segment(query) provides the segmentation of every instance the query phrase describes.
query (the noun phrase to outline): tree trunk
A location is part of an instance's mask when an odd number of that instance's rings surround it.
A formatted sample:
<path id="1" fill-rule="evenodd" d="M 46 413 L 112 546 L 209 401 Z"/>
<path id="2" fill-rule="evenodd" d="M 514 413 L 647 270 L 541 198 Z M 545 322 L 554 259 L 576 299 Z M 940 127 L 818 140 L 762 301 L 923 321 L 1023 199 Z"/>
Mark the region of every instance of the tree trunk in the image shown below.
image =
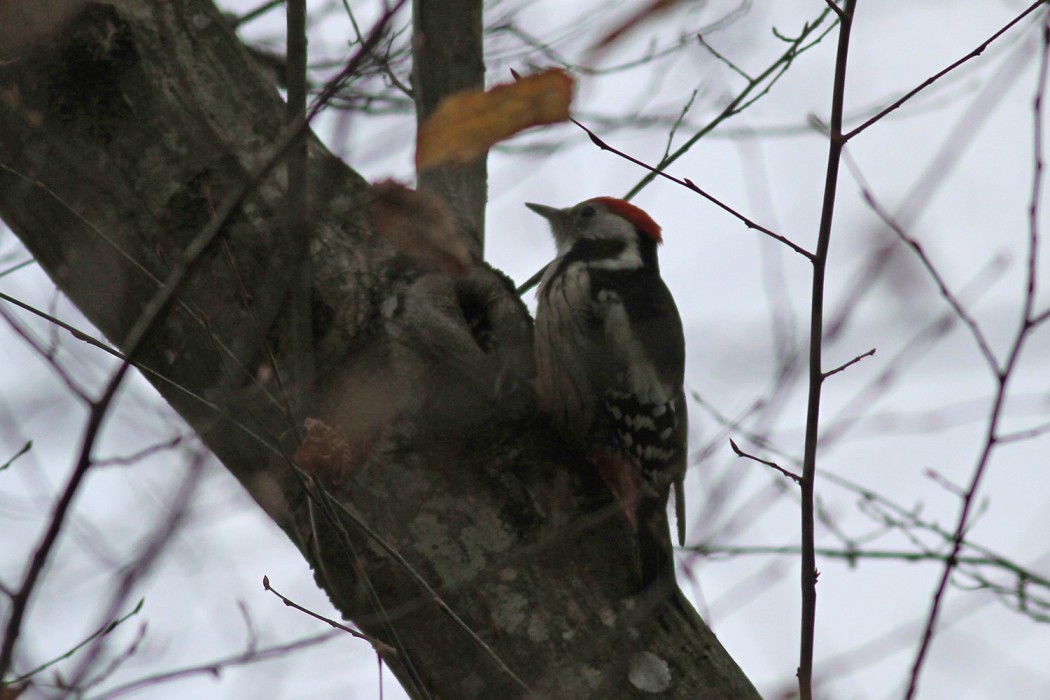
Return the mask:
<path id="1" fill-rule="evenodd" d="M 459 90 L 484 88 L 484 63 L 482 33 L 482 0 L 413 0 L 413 67 L 412 82 L 418 124 L 422 124 L 438 106 L 442 98 Z M 472 248 L 480 255 L 484 248 L 484 213 L 487 200 L 487 179 L 486 158 L 479 158 L 474 163 L 435 168 L 419 174 L 419 189 L 433 192 L 443 197 L 457 214 Z"/>
<path id="2" fill-rule="evenodd" d="M 757 698 L 750 683 L 680 594 L 653 603 L 631 593 L 637 579 L 633 535 L 598 478 L 563 447 L 535 410 L 531 397 L 531 320 L 507 279 L 480 263 L 463 281 L 421 271 L 375 236 L 369 215 L 367 183 L 312 139 L 309 161 L 314 385 L 303 391 L 316 447 L 329 452 L 297 474 L 291 459 L 300 447 L 287 400 L 292 348 L 288 333 L 296 247 L 286 228 L 283 167 L 257 183 L 223 225 L 218 240 L 197 257 L 174 302 L 159 315 L 133 361 L 297 545 L 334 603 L 347 617 L 394 650 L 383 656 L 413 697 L 472 698 L 510 697 L 599 698 L 641 697 L 666 686 L 662 698 Z M 205 0 L 24 3 L 0 5 L 0 213 L 63 292 L 118 346 L 181 255 L 229 192 L 255 175 L 283 133 L 284 105 L 213 5 Z M 466 632 L 415 580 L 404 560 L 483 643 Z M 376 537 L 405 558 L 395 560 Z M 492 658 L 497 656 L 530 693 Z"/>

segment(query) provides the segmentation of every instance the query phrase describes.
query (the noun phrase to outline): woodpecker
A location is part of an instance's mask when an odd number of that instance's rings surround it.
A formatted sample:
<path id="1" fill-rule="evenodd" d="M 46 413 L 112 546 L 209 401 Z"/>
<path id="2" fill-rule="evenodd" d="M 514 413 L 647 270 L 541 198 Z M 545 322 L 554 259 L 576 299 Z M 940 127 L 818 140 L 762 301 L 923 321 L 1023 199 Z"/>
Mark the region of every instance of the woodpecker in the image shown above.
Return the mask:
<path id="1" fill-rule="evenodd" d="M 684 339 L 681 321 L 673 299 L 659 272 L 657 246 L 662 242 L 660 226 L 641 209 L 619 198 L 595 197 L 563 210 L 530 202 L 525 205 L 548 220 L 556 244 L 557 256 L 547 267 L 539 284 L 535 339 L 539 407 L 550 416 L 555 428 L 594 464 L 636 530 L 643 588 L 661 579 L 673 581 L 674 572 L 667 526 L 666 506 L 670 487 L 674 485 L 679 544 L 684 544 L 684 506 L 682 482 L 687 458 L 687 407 L 683 391 Z"/>

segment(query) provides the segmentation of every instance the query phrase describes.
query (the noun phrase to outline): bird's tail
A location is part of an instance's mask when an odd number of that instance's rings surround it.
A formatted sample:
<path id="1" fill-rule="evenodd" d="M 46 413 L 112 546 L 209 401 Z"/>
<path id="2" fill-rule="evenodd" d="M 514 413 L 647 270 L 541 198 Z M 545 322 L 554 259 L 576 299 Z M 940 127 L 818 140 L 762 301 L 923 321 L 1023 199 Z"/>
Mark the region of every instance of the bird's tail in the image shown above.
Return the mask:
<path id="1" fill-rule="evenodd" d="M 684 546 L 685 542 L 686 528 L 685 498 L 684 481 L 684 476 L 679 476 L 674 479 L 673 484 L 677 533 L 677 539 L 679 546 Z"/>
<path id="2" fill-rule="evenodd" d="M 655 584 L 673 586 L 675 580 L 674 569 L 674 562 L 666 511 L 666 500 L 658 497 L 647 496 L 642 498 L 638 504 L 637 521 L 638 550 L 640 562 L 642 588 L 647 589 Z"/>

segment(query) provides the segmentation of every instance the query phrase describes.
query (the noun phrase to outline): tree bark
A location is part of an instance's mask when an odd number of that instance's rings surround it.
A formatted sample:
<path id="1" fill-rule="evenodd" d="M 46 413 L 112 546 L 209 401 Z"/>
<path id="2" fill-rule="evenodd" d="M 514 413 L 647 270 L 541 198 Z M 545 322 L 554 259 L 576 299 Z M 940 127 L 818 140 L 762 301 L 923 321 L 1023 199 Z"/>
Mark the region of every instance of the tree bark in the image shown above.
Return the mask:
<path id="1" fill-rule="evenodd" d="M 413 0 L 413 64 L 412 81 L 418 125 L 423 123 L 437 107 L 445 96 L 461 90 L 484 88 L 484 63 L 482 33 L 482 0 Z M 470 164 L 439 167 L 419 174 L 419 188 L 442 196 L 457 214 L 474 251 L 480 256 L 484 248 L 485 206 L 487 202 L 487 176 L 486 159 L 482 157 Z"/>
<path id="2" fill-rule="evenodd" d="M 757 698 L 754 688 L 680 594 L 651 601 L 635 594 L 634 536 L 598 478 L 565 449 L 535 410 L 531 397 L 531 320 L 507 279 L 481 263 L 462 281 L 419 270 L 375 235 L 368 211 L 368 184 L 311 138 L 309 154 L 314 385 L 288 388 L 281 381 L 295 365 L 289 336 L 296 244 L 286 226 L 284 168 L 261 180 L 225 223 L 218 241 L 196 260 L 174 303 L 161 314 L 133 361 L 300 549 L 339 611 L 395 650 L 383 656 L 413 697 L 630 698 L 663 688 L 661 698 Z M 62 291 L 118 347 L 185 246 L 210 219 L 217 202 L 256 173 L 285 127 L 284 105 L 210 1 L 202 0 L 25 3 L 0 7 L 0 214 Z M 319 420 L 332 453 L 297 475 L 291 464 L 299 444 L 286 393 L 305 389 L 307 415 Z M 463 630 L 361 523 L 406 560 L 485 646 Z M 499 668 L 497 656 L 529 690 Z"/>

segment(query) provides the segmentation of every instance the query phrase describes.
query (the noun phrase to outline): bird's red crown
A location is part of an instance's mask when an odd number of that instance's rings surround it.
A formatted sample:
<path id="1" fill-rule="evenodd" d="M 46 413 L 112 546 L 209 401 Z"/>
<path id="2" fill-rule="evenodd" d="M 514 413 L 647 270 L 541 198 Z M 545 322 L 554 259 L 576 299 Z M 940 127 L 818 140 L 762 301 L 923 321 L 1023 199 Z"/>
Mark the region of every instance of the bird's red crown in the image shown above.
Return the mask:
<path id="1" fill-rule="evenodd" d="M 602 204 L 611 212 L 629 221 L 637 229 L 651 238 L 658 243 L 662 243 L 661 227 L 644 211 L 638 207 L 624 200 L 611 197 L 604 196 L 593 198 L 589 201 Z"/>

